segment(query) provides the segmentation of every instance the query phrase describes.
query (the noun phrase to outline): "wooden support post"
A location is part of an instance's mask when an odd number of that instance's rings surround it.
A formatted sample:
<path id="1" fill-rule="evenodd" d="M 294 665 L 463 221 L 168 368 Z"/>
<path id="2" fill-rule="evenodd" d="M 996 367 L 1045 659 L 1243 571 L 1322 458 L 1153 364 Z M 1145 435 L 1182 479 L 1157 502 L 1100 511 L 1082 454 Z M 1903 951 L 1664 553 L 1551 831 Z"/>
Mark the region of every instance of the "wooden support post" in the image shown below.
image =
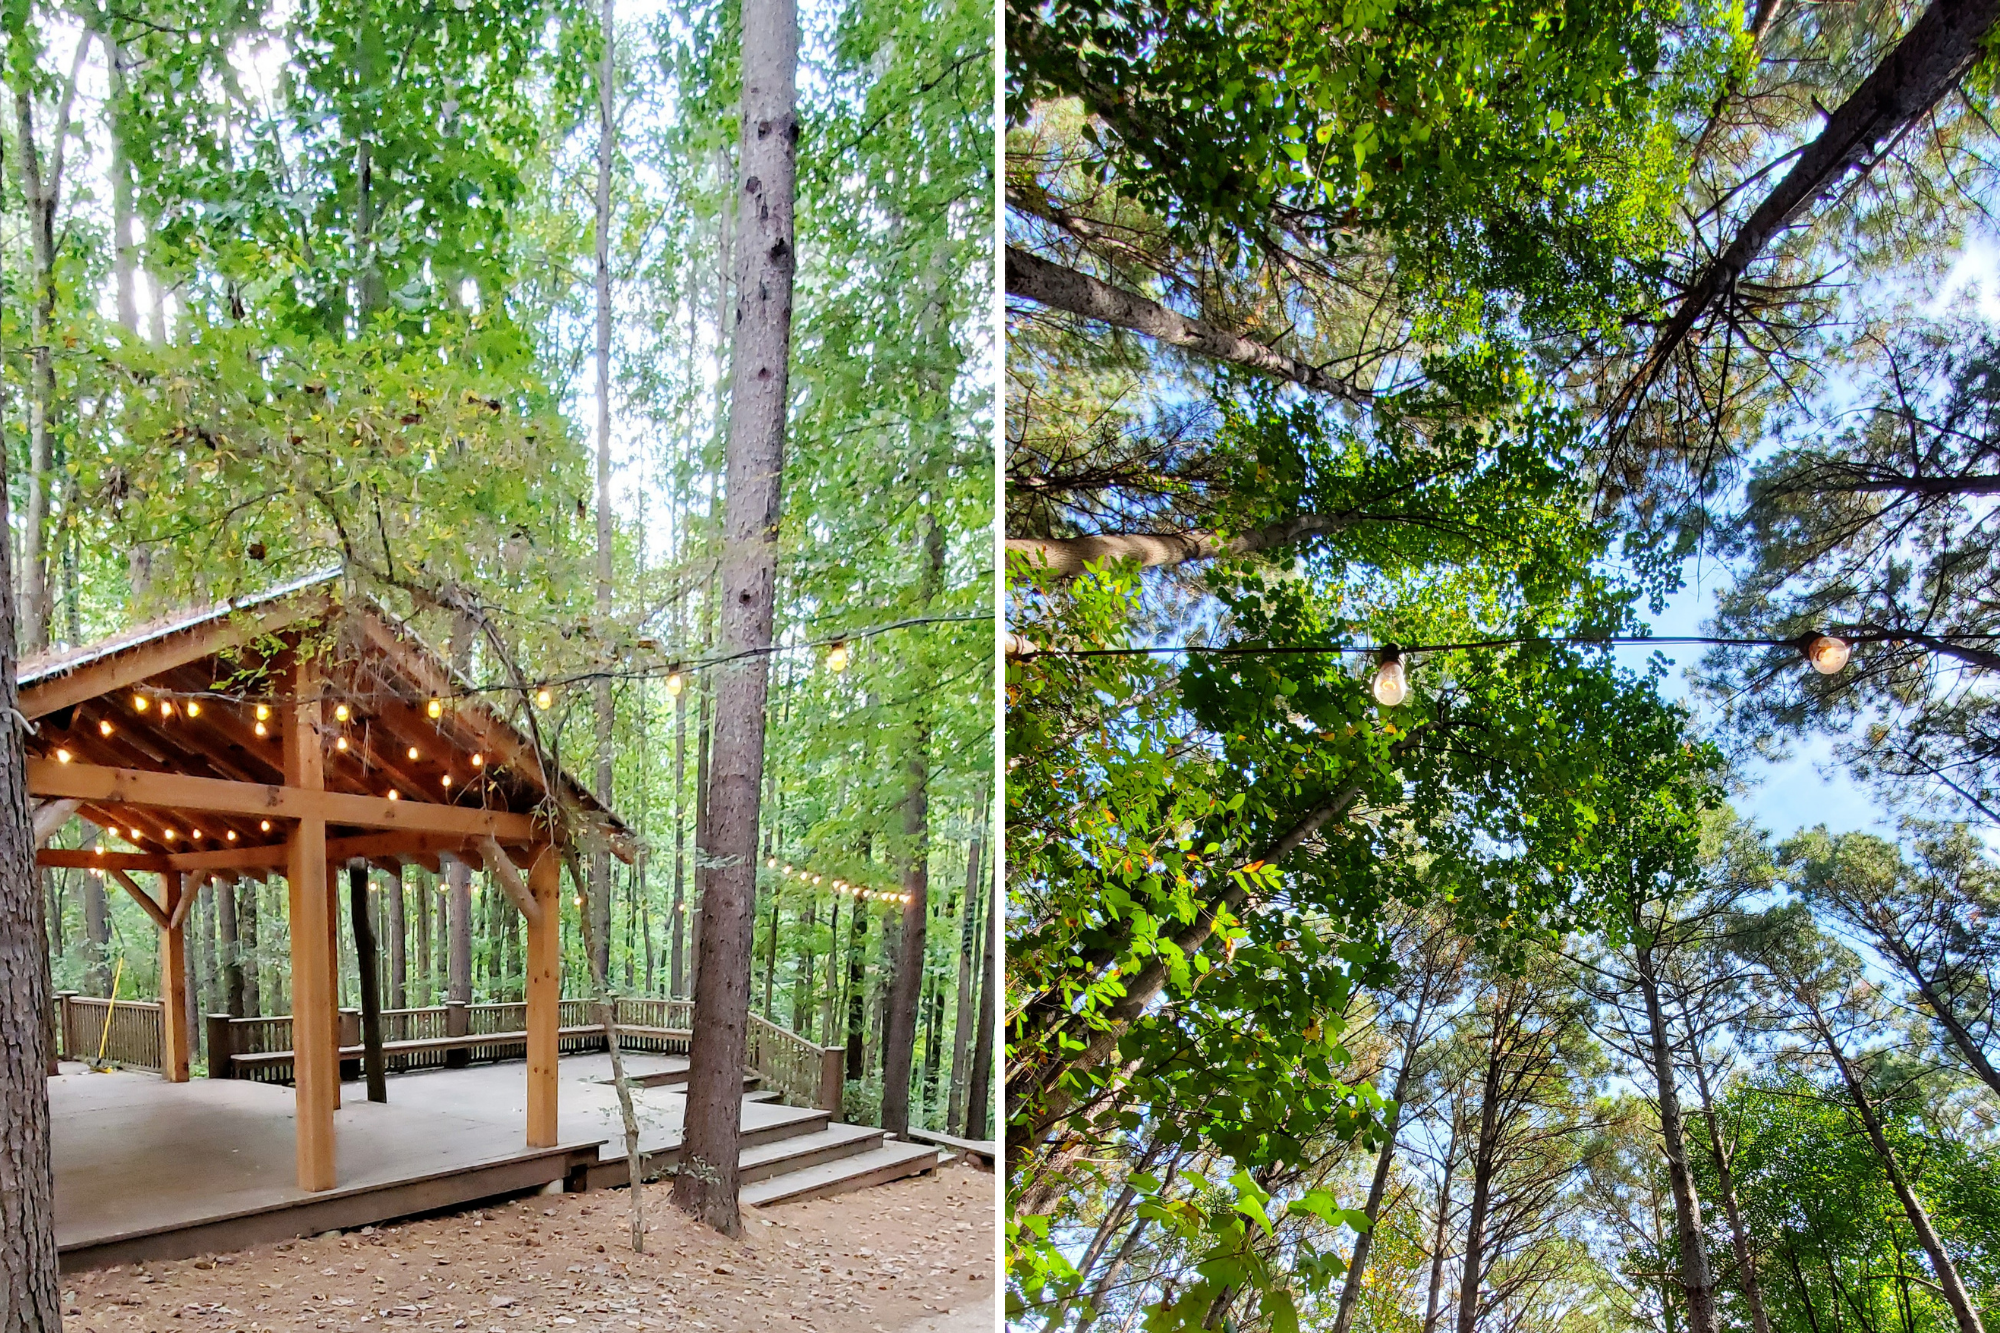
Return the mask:
<path id="1" fill-rule="evenodd" d="M 845 1076 L 844 1063 L 845 1047 L 830 1046 L 821 1048 L 821 1065 L 817 1103 L 818 1107 L 828 1111 L 837 1119 L 843 1115 Z"/>
<path id="2" fill-rule="evenodd" d="M 164 885 L 169 925 L 162 930 L 159 955 L 162 1047 L 162 1075 L 168 1082 L 185 1082 L 189 1078 L 191 1058 L 191 1034 L 189 1030 L 186 988 L 187 974 L 183 903 L 195 888 L 189 877 L 169 874 Z"/>
<path id="3" fill-rule="evenodd" d="M 338 1090 L 333 959 L 330 952 L 325 819 L 309 813 L 299 818 L 288 836 L 287 866 L 293 1001 L 296 1156 L 299 1188 L 310 1192 L 331 1189 L 336 1182 L 333 1110 Z M 286 784 L 317 791 L 323 784 L 323 755 L 320 744 L 321 707 L 318 673 L 307 663 L 294 671 L 293 692 L 296 701 L 284 728 Z"/>
<path id="4" fill-rule="evenodd" d="M 340 884 L 339 864 L 330 860 L 326 868 L 325 881 L 327 888 L 326 922 L 327 948 L 331 981 L 327 1001 L 331 1015 L 332 1051 L 335 1073 L 331 1101 L 335 1110 L 342 1108 L 342 1083 L 351 1076 L 359 1077 L 359 1066 L 351 1068 L 341 1061 L 340 1049 L 350 1044 L 344 1014 L 340 1001 L 339 895 Z"/>
<path id="5" fill-rule="evenodd" d="M 537 847 L 527 883 L 538 910 L 528 924 L 526 980 L 527 1119 L 526 1142 L 529 1147 L 554 1147 L 557 1142 L 557 1071 L 560 1013 L 560 859 L 554 846 Z"/>
<path id="6" fill-rule="evenodd" d="M 226 1012 L 206 1014 L 208 1061 L 208 1076 L 213 1079 L 225 1079 L 233 1077 L 232 1057 L 234 1053 L 234 1030 L 231 1025 L 231 1015 Z"/>

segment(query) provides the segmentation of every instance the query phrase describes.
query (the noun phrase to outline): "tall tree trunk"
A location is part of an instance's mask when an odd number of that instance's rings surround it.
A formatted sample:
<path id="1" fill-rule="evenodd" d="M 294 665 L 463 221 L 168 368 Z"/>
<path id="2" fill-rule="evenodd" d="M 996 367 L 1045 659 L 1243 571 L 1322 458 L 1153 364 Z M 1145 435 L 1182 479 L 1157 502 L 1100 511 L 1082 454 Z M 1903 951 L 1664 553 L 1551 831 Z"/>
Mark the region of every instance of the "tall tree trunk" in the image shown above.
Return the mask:
<path id="1" fill-rule="evenodd" d="M 926 975 L 926 988 L 929 997 L 925 1004 L 925 1029 L 922 1083 L 923 1095 L 920 1105 L 920 1116 L 927 1123 L 937 1107 L 942 1059 L 942 1015 L 944 1000 L 944 978 L 940 975 Z"/>
<path id="2" fill-rule="evenodd" d="M 985 942 L 978 971 L 979 1004 L 974 1056 L 967 1088 L 967 1136 L 974 1140 L 984 1140 L 988 1133 L 989 1118 L 993 1110 L 993 1064 L 996 1018 L 996 975 L 999 952 L 999 905 L 997 893 L 982 894 L 986 901 L 982 910 L 986 923 Z"/>
<path id="3" fill-rule="evenodd" d="M 1692 1061 L 1712 1158 L 1716 1168 L 1719 1191 L 1730 1227 L 1733 1251 L 1752 1322 L 1752 1333 L 1771 1333 L 1764 1307 L 1761 1288 L 1734 1181 L 1731 1155 L 1725 1149 L 1707 1075 L 1705 1062 L 1697 1050 Z"/>
<path id="4" fill-rule="evenodd" d="M 698 1219 L 733 1238 L 741 1231 L 737 1201 L 742 1072 L 745 1058 L 768 677 L 785 433 L 794 263 L 793 202 L 798 123 L 796 113 L 797 16 L 794 0 L 746 0 L 742 8 L 742 116 L 737 319 L 733 342 L 730 437 L 727 449 L 721 610 L 711 825 L 705 859 L 714 865 L 703 900 L 684 1144 L 673 1191 L 676 1203 Z"/>
<path id="5" fill-rule="evenodd" d="M 26 82 L 15 86 L 15 103 L 21 180 L 29 233 L 29 393 L 27 409 L 28 469 L 22 544 L 20 643 L 22 653 L 31 655 L 47 646 L 52 601 L 47 549 L 56 411 L 55 377 L 52 344 L 55 302 L 55 224 L 70 94 L 74 86 L 74 73 L 55 127 L 49 163 L 44 163 L 35 136 L 32 92 Z"/>
<path id="6" fill-rule="evenodd" d="M 1349 1333 L 1357 1310 L 1361 1288 L 1374 1235 L 1374 1224 L 1379 1218 L 1396 1149 L 1403 1101 L 1409 1085 L 1409 1074 L 1423 1039 L 1424 1022 L 1428 1006 L 1429 988 L 1426 982 L 1406 1033 L 1391 1099 L 1395 1104 L 1386 1121 L 1364 1210 L 1371 1226 L 1358 1234 L 1343 1287 L 1332 1333 Z"/>
<path id="7" fill-rule="evenodd" d="M 261 879 L 251 878 L 241 882 L 245 893 L 239 904 L 239 936 L 244 969 L 244 1017 L 262 1017 L 264 990 L 262 979 L 262 956 L 259 944 L 260 897 L 264 883 Z"/>
<path id="8" fill-rule="evenodd" d="M 865 1046 L 866 990 L 865 985 L 865 957 L 868 914 L 858 900 L 851 912 L 850 938 L 847 963 L 847 996 L 844 1067 L 846 1080 L 854 1081 L 866 1078 Z"/>
<path id="9" fill-rule="evenodd" d="M 389 1007 L 400 1010 L 409 1006 L 409 979 L 405 901 L 406 887 L 404 873 L 400 865 L 386 874 L 383 888 L 387 935 L 389 940 L 390 968 Z"/>
<path id="10" fill-rule="evenodd" d="M 470 867 L 465 861 L 453 856 L 446 862 L 448 939 L 447 1000 L 452 1003 L 470 1003 L 472 996 L 472 976 Z"/>
<path id="11" fill-rule="evenodd" d="M 1703 1241 L 1700 1203 L 1687 1157 L 1685 1126 L 1679 1100 L 1670 1038 L 1661 1001 L 1654 953 L 1636 907 L 1630 912 L 1635 964 L 1648 1017 L 1650 1054 L 1657 1091 L 1656 1103 L 1671 1194 L 1674 1200 L 1680 1264 L 1680 1281 L 1691 1333 L 1716 1333 L 1714 1282 Z"/>
<path id="12" fill-rule="evenodd" d="M 689 941 L 698 941 L 701 906 L 708 886 L 710 763 L 711 740 L 713 731 L 712 686 L 705 686 L 702 692 L 698 719 L 694 835 L 693 896 L 688 906 Z M 699 960 L 697 947 L 689 959 L 688 989 L 690 994 L 697 983 Z M 710 640 L 704 633 L 704 644 Z"/>
<path id="13" fill-rule="evenodd" d="M 112 241 L 116 320 L 120 328 L 128 335 L 137 335 L 138 325 L 135 282 L 136 266 L 136 246 L 134 242 L 134 207 L 131 166 L 126 149 L 122 103 L 126 92 L 125 59 L 122 45 L 107 35 L 104 39 L 111 107 L 107 119 L 113 226 Z"/>
<path id="14" fill-rule="evenodd" d="M 909 901 L 903 905 L 896 945 L 896 964 L 889 994 L 883 1033 L 884 1073 L 881 1126 L 896 1137 L 907 1139 L 910 1121 L 910 1087 L 919 1002 L 923 986 L 928 904 L 928 726 L 920 726 L 908 760 L 908 779 L 904 804 L 904 864 L 901 889 Z"/>
<path id="15" fill-rule="evenodd" d="M 774 885 L 771 894 L 771 906 L 764 975 L 762 1013 L 768 1021 L 777 1022 L 773 1007 L 773 991 L 780 925 L 780 894 Z"/>
<path id="16" fill-rule="evenodd" d="M 357 979 L 362 1020 L 364 1055 L 363 1061 L 369 1102 L 387 1103 L 385 1071 L 382 1047 L 381 996 L 378 972 L 379 953 L 369 901 L 369 876 L 365 863 L 353 862 L 348 869 L 349 909 L 357 967 Z"/>
<path id="17" fill-rule="evenodd" d="M 241 959 L 237 904 L 237 898 L 240 888 L 238 881 L 231 879 L 217 886 L 216 897 L 219 957 L 222 989 L 221 1006 L 233 1017 L 242 1017 L 244 1013 L 244 971 Z"/>
<path id="18" fill-rule="evenodd" d="M 1089 319 L 1123 327 L 1172 345 L 1363 405 L 1374 400 L 1370 391 L 1255 341 L 1172 311 L 1145 297 L 1112 286 L 1089 275 L 1055 264 L 1010 244 L 1005 253 L 1005 281 L 1008 294 Z"/>
<path id="19" fill-rule="evenodd" d="M 1484 1252 L 1485 1226 L 1491 1203 L 1491 1189 L 1502 1126 L 1498 1117 L 1505 1056 L 1501 1034 L 1502 1014 L 1496 1009 L 1482 1089 L 1479 1129 L 1471 1161 L 1473 1177 L 1461 1271 L 1456 1333 L 1478 1333 L 1479 1293 L 1486 1264 Z"/>
<path id="20" fill-rule="evenodd" d="M 1817 1033 L 1834 1062 L 1883 1169 L 1933 1269 L 1939 1289 L 1951 1309 L 1961 1333 L 1984 1333 L 1982 1322 L 1959 1273 L 1886 1138 L 1881 1121 L 1832 1030 L 1815 1007 L 1810 1012 Z"/>
<path id="21" fill-rule="evenodd" d="M 819 998 L 819 1013 L 816 1023 L 817 1040 L 822 1046 L 834 1044 L 842 968 L 840 953 L 840 899 L 835 897 L 830 908 L 829 931 L 829 945 L 825 970 L 825 991 Z"/>
<path id="22" fill-rule="evenodd" d="M 44 948 L 41 891 L 29 814 L 22 729 L 9 720 L 18 716 L 15 602 L 11 595 L 0 595 L 0 748 L 0 1323 L 13 1333 L 59 1333 L 61 1326 L 47 1073 L 51 1053 L 48 1021 L 51 1000 L 48 961 Z M 10 543 L 0 538 L 0 593 L 14 588 Z M 9 530 L 5 468 L 0 466 L 0 535 Z"/>
<path id="23" fill-rule="evenodd" d="M 83 875 L 82 891 L 85 935 L 88 953 L 85 987 L 93 996 L 103 996 L 108 989 L 110 976 L 108 961 L 110 941 L 109 907 L 105 896 L 103 879 L 95 875 Z"/>
<path id="24" fill-rule="evenodd" d="M 1443 1159 L 1433 1230 L 1425 1313 L 1421 1333 L 1434 1333 L 1443 1306 L 1444 1276 L 1452 1199 L 1453 1169 L 1456 1150 L 1456 1128 Z"/>
<path id="25" fill-rule="evenodd" d="M 603 0 L 601 23 L 604 46 L 599 74 L 597 168 L 595 196 L 595 367 L 597 376 L 595 550 L 595 605 L 600 635 L 608 632 L 612 609 L 613 549 L 610 352 L 612 319 L 609 262 L 614 127 L 614 61 L 613 0 Z M 611 859 L 608 847 L 598 846 L 590 850 L 590 889 L 592 965 L 596 974 L 608 981 L 611 926 Z M 604 674 L 593 684 L 596 740 L 595 795 L 605 809 L 612 809 L 614 706 L 610 677 Z"/>
<path id="26" fill-rule="evenodd" d="M 669 956 L 669 996 L 676 998 L 684 997 L 684 946 L 686 921 L 685 878 L 686 856 L 686 820 L 683 800 L 685 773 L 686 710 L 677 697 L 675 704 L 675 727 L 673 781 L 674 839 L 674 869 L 670 917 L 671 938 Z"/>
<path id="27" fill-rule="evenodd" d="M 974 802 L 973 834 L 969 842 L 966 882 L 960 926 L 960 947 L 951 1071 L 946 1120 L 947 1133 L 961 1132 L 969 1072 L 967 1066 L 976 1013 L 974 979 L 975 957 L 978 951 L 978 927 L 982 902 L 981 865 L 984 843 L 985 793 L 983 785 Z"/>

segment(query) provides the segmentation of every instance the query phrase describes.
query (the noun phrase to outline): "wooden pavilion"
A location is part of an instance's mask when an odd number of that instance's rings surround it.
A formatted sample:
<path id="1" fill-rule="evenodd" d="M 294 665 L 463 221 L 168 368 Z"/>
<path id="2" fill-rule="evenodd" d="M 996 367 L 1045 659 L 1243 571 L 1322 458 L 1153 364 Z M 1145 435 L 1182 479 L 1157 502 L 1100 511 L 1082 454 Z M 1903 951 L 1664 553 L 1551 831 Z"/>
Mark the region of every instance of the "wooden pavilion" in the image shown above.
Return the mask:
<path id="1" fill-rule="evenodd" d="M 19 667 L 20 710 L 33 725 L 27 766 L 40 864 L 95 869 L 133 895 L 161 929 L 163 1073 L 170 1082 L 187 1080 L 190 1057 L 183 922 L 202 879 L 281 873 L 288 885 L 298 1186 L 320 1192 L 336 1186 L 334 1115 L 339 1096 L 336 867 L 359 860 L 395 867 L 413 860 L 435 871 L 446 854 L 490 870 L 526 920 L 526 1143 L 531 1149 L 556 1146 L 560 987 L 560 865 L 568 843 L 599 841 L 628 861 L 634 852 L 624 826 L 567 773 L 548 771 L 527 735 L 393 614 L 367 598 L 342 598 L 338 576 L 329 572 L 252 598 L 153 623 L 85 647 L 31 657 Z M 133 849 L 46 850 L 47 839 L 76 813 Z M 161 880 L 157 898 L 133 877 L 148 872 Z"/>

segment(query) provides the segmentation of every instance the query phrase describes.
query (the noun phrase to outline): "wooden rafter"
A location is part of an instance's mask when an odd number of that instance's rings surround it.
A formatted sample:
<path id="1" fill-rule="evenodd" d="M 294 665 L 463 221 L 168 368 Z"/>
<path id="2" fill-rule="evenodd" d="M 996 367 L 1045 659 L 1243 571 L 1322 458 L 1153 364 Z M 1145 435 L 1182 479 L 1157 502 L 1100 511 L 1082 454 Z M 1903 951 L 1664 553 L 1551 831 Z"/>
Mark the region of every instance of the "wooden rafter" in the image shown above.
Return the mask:
<path id="1" fill-rule="evenodd" d="M 335 824 L 469 835 L 488 835 L 517 842 L 532 841 L 536 835 L 534 820 L 526 815 L 322 791 L 272 784 L 256 784 L 36 758 L 28 759 L 28 786 L 32 795 L 83 800 L 96 804 L 145 806 L 293 819 L 314 816 Z"/>

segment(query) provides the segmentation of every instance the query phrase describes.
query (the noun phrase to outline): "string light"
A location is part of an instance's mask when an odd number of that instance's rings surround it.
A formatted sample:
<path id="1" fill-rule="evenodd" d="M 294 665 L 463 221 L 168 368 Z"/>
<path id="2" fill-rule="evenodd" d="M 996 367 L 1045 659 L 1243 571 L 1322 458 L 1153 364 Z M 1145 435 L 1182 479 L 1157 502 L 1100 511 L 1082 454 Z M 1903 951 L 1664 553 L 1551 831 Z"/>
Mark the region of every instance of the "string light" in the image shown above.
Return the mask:
<path id="1" fill-rule="evenodd" d="M 407 751 L 407 757 L 414 762 L 420 758 L 419 749 L 414 746 L 410 746 Z"/>
<path id="2" fill-rule="evenodd" d="M 133 697 L 133 706 L 136 711 L 143 712 L 147 711 L 149 703 L 147 696 L 142 693 L 136 693 Z"/>
<path id="3" fill-rule="evenodd" d="M 1832 675 L 1843 669 L 1850 661 L 1852 650 L 1851 645 L 1841 638 L 1830 634 L 1819 634 L 1812 637 L 1804 649 L 1804 654 L 1812 668 L 1821 675 Z"/>
<path id="4" fill-rule="evenodd" d="M 129 830 L 132 841 L 137 842 L 141 837 L 141 832 L 137 829 L 133 828 Z"/>
<path id="5" fill-rule="evenodd" d="M 685 686 L 685 681 L 681 670 L 675 667 L 665 679 L 665 687 L 669 696 L 678 699 L 682 693 Z"/>
<path id="6" fill-rule="evenodd" d="M 71 752 L 65 748 L 58 748 L 56 752 L 56 756 L 60 764 L 67 764 L 71 762 L 72 758 Z"/>
<path id="7" fill-rule="evenodd" d="M 427 708 L 428 717 L 435 720 L 441 718 L 443 710 L 443 704 L 441 700 L 434 697 L 429 700 Z"/>
<path id="8" fill-rule="evenodd" d="M 237 833 L 234 829 L 226 830 L 225 838 L 229 841 L 236 841 L 238 837 Z"/>
<path id="9" fill-rule="evenodd" d="M 174 710 L 173 705 L 171 700 L 163 698 L 160 703 L 160 711 L 163 718 L 172 716 Z"/>
<path id="10" fill-rule="evenodd" d="M 259 703 L 256 707 L 255 715 L 258 720 L 267 720 L 270 716 L 271 709 L 268 705 Z"/>
<path id="11" fill-rule="evenodd" d="M 479 768 L 484 766 L 484 762 L 483 754 L 475 752 L 471 757 L 471 763 L 473 767 Z"/>
<path id="12" fill-rule="evenodd" d="M 262 721 L 258 721 L 254 727 L 254 733 L 259 737 L 264 737 L 269 734 L 267 725 Z"/>
<path id="13" fill-rule="evenodd" d="M 107 737 L 112 736 L 114 728 L 109 719 L 100 720 L 99 729 L 101 735 Z"/>
<path id="14" fill-rule="evenodd" d="M 185 711 L 189 717 L 199 717 L 201 710 L 201 706 L 198 700 L 191 699 L 186 702 Z"/>
<path id="15" fill-rule="evenodd" d="M 387 799 L 391 801 L 396 801 L 400 800 L 400 793 L 398 789 L 391 788 L 387 794 Z"/>
<path id="16" fill-rule="evenodd" d="M 344 734 L 336 738 L 335 747 L 339 752 L 346 752 L 349 748 L 349 743 L 348 739 Z"/>
<path id="17" fill-rule="evenodd" d="M 1371 692 L 1380 705 L 1394 708 L 1404 702 L 1409 692 L 1405 669 L 1400 651 L 1392 645 L 1384 648 L 1380 654 L 1379 663 L 1371 684 Z"/>
<path id="18" fill-rule="evenodd" d="M 444 788 L 449 789 L 452 785 L 452 778 L 450 774 L 444 774 L 441 780 Z"/>
<path id="19" fill-rule="evenodd" d="M 270 821 L 268 819 L 260 821 L 260 830 L 267 832 L 271 831 L 272 825 Z"/>
<path id="20" fill-rule="evenodd" d="M 849 661 L 849 648 L 844 640 L 836 640 L 830 645 L 826 660 L 827 669 L 837 674 L 845 671 Z"/>
<path id="21" fill-rule="evenodd" d="M 541 709 L 546 710 L 552 706 L 553 700 L 553 693 L 547 686 L 543 686 L 536 692 L 535 699 L 536 706 Z"/>
<path id="22" fill-rule="evenodd" d="M 343 702 L 336 705 L 334 712 L 336 721 L 344 723 L 350 718 L 350 709 L 348 704 Z"/>

